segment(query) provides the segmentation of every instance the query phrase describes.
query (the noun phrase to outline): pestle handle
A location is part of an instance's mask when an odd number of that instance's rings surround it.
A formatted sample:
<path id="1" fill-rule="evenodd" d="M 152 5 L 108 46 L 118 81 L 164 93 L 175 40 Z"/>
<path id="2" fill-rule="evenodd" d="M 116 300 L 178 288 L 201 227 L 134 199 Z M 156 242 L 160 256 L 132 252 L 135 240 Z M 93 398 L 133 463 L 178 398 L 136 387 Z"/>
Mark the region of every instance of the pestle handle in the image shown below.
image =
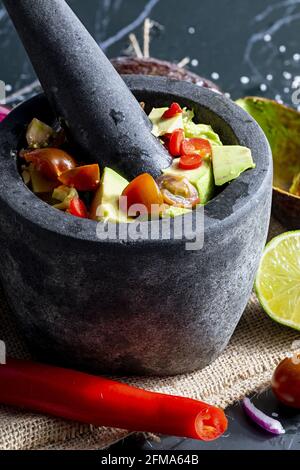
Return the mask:
<path id="1" fill-rule="evenodd" d="M 160 175 L 162 169 L 170 165 L 170 157 L 158 140 L 151 133 L 151 123 L 135 98 L 93 38 L 64 0 L 2 0 L 25 47 L 48 99 L 59 118 L 63 118 L 73 139 L 82 151 L 82 158 L 99 163 L 101 167 L 108 166 L 119 172 L 126 178 L 131 179 L 146 171 L 155 177 Z"/>

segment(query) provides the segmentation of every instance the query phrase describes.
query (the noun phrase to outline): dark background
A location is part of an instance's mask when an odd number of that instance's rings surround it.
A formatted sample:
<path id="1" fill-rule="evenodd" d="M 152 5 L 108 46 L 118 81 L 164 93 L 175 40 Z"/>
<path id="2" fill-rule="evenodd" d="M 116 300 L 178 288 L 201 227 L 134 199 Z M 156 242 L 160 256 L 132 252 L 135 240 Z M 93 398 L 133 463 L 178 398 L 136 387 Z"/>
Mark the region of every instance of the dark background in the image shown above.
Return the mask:
<path id="1" fill-rule="evenodd" d="M 134 31 L 142 44 L 142 26 L 144 19 L 148 16 L 160 24 L 154 29 L 151 42 L 151 56 L 177 62 L 187 55 L 191 60 L 189 68 L 209 78 L 213 72 L 219 74 L 218 84 L 235 99 L 248 94 L 265 96 L 279 99 L 290 105 L 293 88 L 300 88 L 300 46 L 299 42 L 300 20 L 300 0 L 281 0 L 276 1 L 258 0 L 112 0 L 68 0 L 71 6 L 80 17 L 89 30 L 110 57 L 121 55 L 128 50 L 128 34 Z M 0 0 L 0 79 L 7 83 L 9 96 L 11 87 L 15 91 L 31 83 L 35 76 L 12 26 L 3 8 Z M 241 83 L 241 77 L 246 77 L 245 82 L 249 79 L 249 83 Z"/>
<path id="2" fill-rule="evenodd" d="M 219 76 L 216 83 L 234 99 L 246 95 L 262 95 L 290 104 L 293 90 L 300 87 L 300 0 L 281 0 L 276 1 L 256 0 L 168 0 L 69 0 L 70 4 L 110 58 L 130 52 L 128 34 L 134 32 L 142 45 L 144 19 L 148 16 L 157 23 L 152 32 L 151 56 L 176 62 L 188 56 L 191 60 L 188 68 L 210 79 Z M 255 403 L 270 415 L 275 412 L 279 416 L 287 431 L 284 436 L 272 437 L 257 428 L 246 419 L 239 404 L 228 409 L 229 431 L 218 441 L 208 444 L 182 439 L 164 438 L 161 443 L 133 441 L 121 444 L 121 448 L 142 446 L 147 449 L 275 449 L 300 449 L 300 422 L 298 413 L 280 407 L 269 391 L 254 397 Z M 35 75 L 0 0 L 0 77 L 7 85 L 8 103 L 14 104 L 29 96 L 35 89 L 19 93 L 20 89 L 33 83 Z M 14 98 L 8 98 L 13 93 L 18 93 Z"/>

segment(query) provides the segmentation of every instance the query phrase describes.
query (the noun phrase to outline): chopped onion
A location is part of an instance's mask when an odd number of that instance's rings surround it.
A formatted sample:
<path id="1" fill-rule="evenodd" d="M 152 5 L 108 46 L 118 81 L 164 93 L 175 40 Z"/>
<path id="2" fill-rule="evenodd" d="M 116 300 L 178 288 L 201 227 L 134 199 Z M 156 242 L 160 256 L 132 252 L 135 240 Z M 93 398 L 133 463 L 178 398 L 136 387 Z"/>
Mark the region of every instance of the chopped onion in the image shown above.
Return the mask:
<path id="1" fill-rule="evenodd" d="M 250 400 L 249 398 L 245 398 L 242 402 L 243 408 L 248 417 L 252 419 L 255 423 L 265 430 L 273 434 L 278 435 L 286 433 L 284 429 L 279 421 L 268 416 L 261 411 L 256 408 Z"/>
<path id="2" fill-rule="evenodd" d="M 9 114 L 10 110 L 8 108 L 1 106 L 0 107 L 0 122 L 4 120 L 7 115 Z"/>

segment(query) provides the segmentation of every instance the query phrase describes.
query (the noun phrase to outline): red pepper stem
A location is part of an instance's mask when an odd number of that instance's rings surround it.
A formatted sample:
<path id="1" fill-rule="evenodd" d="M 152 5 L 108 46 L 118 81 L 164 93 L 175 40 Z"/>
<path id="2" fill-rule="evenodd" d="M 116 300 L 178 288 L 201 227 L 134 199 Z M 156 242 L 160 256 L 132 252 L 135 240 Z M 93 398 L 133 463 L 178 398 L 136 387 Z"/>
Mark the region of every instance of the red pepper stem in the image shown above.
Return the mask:
<path id="1" fill-rule="evenodd" d="M 227 421 L 223 411 L 213 406 L 191 399 L 146 391 L 112 380 L 66 369 L 24 361 L 9 359 L 6 365 L 0 365 L 0 403 L 24 408 L 30 410 L 98 426 L 106 426 L 127 429 L 131 431 L 141 431 L 188 437 L 204 440 L 212 440 L 220 436 L 227 429 Z"/>

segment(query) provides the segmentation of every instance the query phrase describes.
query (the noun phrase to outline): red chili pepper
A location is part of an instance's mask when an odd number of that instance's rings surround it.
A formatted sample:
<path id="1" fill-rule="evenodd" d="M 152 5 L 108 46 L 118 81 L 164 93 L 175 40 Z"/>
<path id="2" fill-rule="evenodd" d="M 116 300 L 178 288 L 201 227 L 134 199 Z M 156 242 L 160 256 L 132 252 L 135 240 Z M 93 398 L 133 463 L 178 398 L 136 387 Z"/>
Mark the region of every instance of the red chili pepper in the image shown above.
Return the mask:
<path id="1" fill-rule="evenodd" d="M 86 207 L 84 203 L 80 198 L 76 197 L 71 200 L 69 208 L 69 213 L 74 216 L 81 218 L 88 218 L 88 212 Z"/>
<path id="2" fill-rule="evenodd" d="M 163 119 L 168 119 L 173 117 L 178 114 L 181 114 L 183 111 L 179 104 L 175 102 L 173 103 L 172 103 L 168 110 L 166 110 L 164 114 L 162 116 Z"/>
<path id="3" fill-rule="evenodd" d="M 189 139 L 184 139 L 181 146 L 181 154 L 184 155 L 189 155 L 194 154 L 199 151 L 200 155 L 204 157 L 205 156 L 210 155 L 212 151 L 210 142 L 206 139 L 198 138 L 193 138 Z"/>
<path id="4" fill-rule="evenodd" d="M 190 170 L 198 168 L 202 165 L 202 156 L 198 154 L 193 154 L 191 155 L 182 155 L 179 161 L 179 168 L 183 169 L 184 170 Z"/>
<path id="5" fill-rule="evenodd" d="M 177 157 L 181 155 L 181 146 L 184 139 L 184 131 L 181 129 L 176 129 L 171 135 L 171 136 L 169 140 L 169 144 L 168 149 L 170 153 L 173 157 Z"/>
<path id="6" fill-rule="evenodd" d="M 127 429 L 131 431 L 139 431 L 159 433 L 170 435 L 189 437 L 206 441 L 214 440 L 227 430 L 227 420 L 223 411 L 216 407 L 191 399 L 150 392 L 107 379 L 67 369 L 12 359 L 8 359 L 7 364 L 0 366 L 0 403 L 18 407 L 67 419 L 97 426 L 106 426 Z"/>

